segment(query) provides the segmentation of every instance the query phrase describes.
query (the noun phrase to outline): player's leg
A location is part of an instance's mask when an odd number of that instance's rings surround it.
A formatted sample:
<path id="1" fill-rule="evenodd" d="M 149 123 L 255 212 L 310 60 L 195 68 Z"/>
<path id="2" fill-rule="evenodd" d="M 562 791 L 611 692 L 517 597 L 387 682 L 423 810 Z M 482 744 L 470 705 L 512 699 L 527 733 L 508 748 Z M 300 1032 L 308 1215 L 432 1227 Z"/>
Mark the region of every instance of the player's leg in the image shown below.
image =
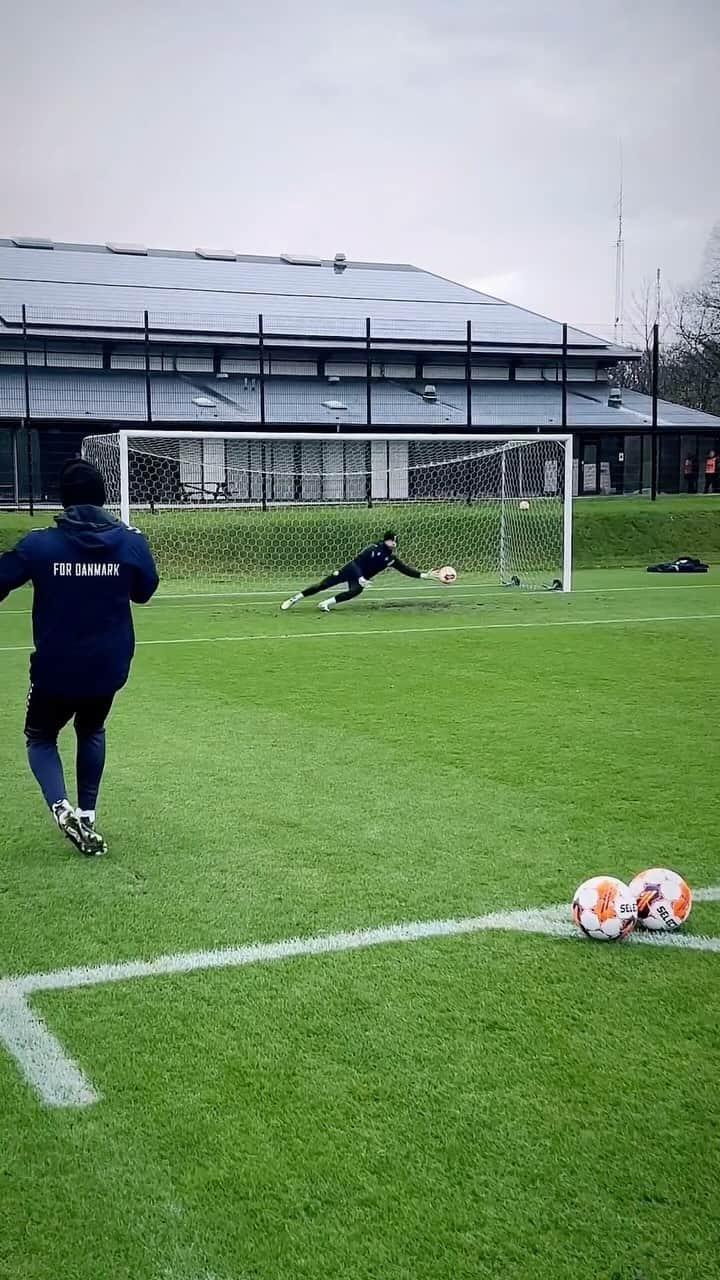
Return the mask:
<path id="1" fill-rule="evenodd" d="M 112 706 L 113 696 L 84 699 L 78 704 L 74 724 L 77 740 L 77 753 L 76 762 L 78 801 L 77 815 L 85 826 L 93 833 L 99 846 L 95 852 L 106 852 L 105 842 L 95 830 L 95 814 L 100 786 L 104 770 L 106 745 L 105 723 Z"/>
<path id="2" fill-rule="evenodd" d="M 48 806 L 53 813 L 64 805 L 71 809 L 68 800 L 63 768 L 58 749 L 58 736 L 73 714 L 72 704 L 67 700 L 31 687 L 26 707 L 25 732 L 29 765 Z"/>
<path id="3" fill-rule="evenodd" d="M 343 592 L 322 602 L 318 607 L 322 612 L 328 612 L 333 608 L 351 600 L 362 594 L 364 589 L 355 577 L 347 583 L 347 589 Z"/>
<path id="4" fill-rule="evenodd" d="M 95 852 L 93 844 L 68 799 L 63 770 L 58 748 L 58 734 L 72 717 L 75 707 L 71 700 L 31 688 L 26 711 L 25 732 L 29 765 L 60 830 L 80 851 L 87 854 Z"/>
<path id="5" fill-rule="evenodd" d="M 302 599 L 311 597 L 324 591 L 332 590 L 338 586 L 344 580 L 342 576 L 342 571 L 335 571 L 324 578 L 319 582 L 310 586 L 302 591 L 296 593 L 291 597 L 282 603 L 281 608 L 286 610 L 292 607 Z"/>

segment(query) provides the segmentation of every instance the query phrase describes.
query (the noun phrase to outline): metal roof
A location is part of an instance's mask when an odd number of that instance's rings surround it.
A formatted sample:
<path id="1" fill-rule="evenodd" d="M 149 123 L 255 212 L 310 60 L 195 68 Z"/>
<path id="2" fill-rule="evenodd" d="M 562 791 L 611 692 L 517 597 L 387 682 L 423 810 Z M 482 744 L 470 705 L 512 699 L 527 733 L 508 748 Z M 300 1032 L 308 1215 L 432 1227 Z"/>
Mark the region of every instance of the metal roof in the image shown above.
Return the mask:
<path id="1" fill-rule="evenodd" d="M 145 309 L 150 313 L 150 326 L 160 329 L 233 330 L 256 330 L 259 312 L 269 334 L 364 336 L 365 317 L 371 317 L 374 338 L 407 337 L 409 341 L 465 340 L 467 320 L 471 322 L 473 341 L 504 345 L 560 346 L 563 327 L 557 322 L 410 265 L 349 262 L 338 271 L 332 259 L 310 266 L 278 257 L 237 256 L 234 260 L 204 256 L 209 252 L 149 251 L 118 252 L 116 247 L 55 244 L 52 252 L 23 247 L 8 239 L 0 240 L 0 321 L 17 326 L 24 304 L 32 324 L 79 323 L 101 327 L 141 326 Z M 568 343 L 603 359 L 637 354 L 571 327 Z"/>
<path id="2" fill-rule="evenodd" d="M 31 368 L 29 375 L 31 417 L 37 419 L 124 423 L 146 423 L 146 380 L 141 372 Z M 259 379 L 251 376 L 231 375 L 221 380 L 199 373 L 184 375 L 152 373 L 151 382 L 153 422 L 258 427 L 260 415 Z M 336 424 L 362 426 L 366 424 L 366 385 L 363 380 L 344 378 L 330 390 L 326 381 L 318 378 L 266 377 L 265 382 L 266 421 L 269 428 L 274 424 Z M 522 382 L 479 382 L 472 385 L 472 416 L 475 427 L 560 428 L 562 419 L 561 388 L 557 385 Z M 437 401 L 429 402 L 422 399 L 423 382 L 376 381 L 371 384 L 373 426 L 443 427 L 454 426 L 462 429 L 466 421 L 466 388 L 461 382 L 435 382 Z M 624 390 L 621 408 L 608 408 L 608 383 L 573 383 L 568 385 L 568 427 L 600 427 L 626 434 L 651 424 L 652 398 Z M 720 433 L 720 418 L 660 401 L 659 427 Z M 0 367 L 0 418 L 24 417 L 23 370 L 17 367 Z M 328 400 L 346 406 L 342 411 L 327 407 Z"/>

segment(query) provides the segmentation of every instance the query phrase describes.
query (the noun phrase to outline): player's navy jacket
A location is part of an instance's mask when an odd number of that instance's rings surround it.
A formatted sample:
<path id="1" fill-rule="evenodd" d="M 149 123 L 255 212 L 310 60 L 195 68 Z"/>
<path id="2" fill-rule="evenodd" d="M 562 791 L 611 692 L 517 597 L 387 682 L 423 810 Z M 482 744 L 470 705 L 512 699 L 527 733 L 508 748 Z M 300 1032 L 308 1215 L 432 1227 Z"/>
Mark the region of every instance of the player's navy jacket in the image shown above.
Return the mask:
<path id="1" fill-rule="evenodd" d="M 56 527 L 31 532 L 11 551 L 0 557 L 0 602 L 15 588 L 33 582 L 33 632 L 35 647 L 30 666 L 33 686 L 55 694 L 71 697 L 90 697 L 113 694 L 126 683 L 134 653 L 135 641 L 130 602 L 146 603 L 158 587 L 158 576 L 151 552 L 143 535 L 121 523 L 103 509 L 91 506 L 74 506 L 56 517 Z"/>
<path id="2" fill-rule="evenodd" d="M 406 576 L 417 578 L 421 576 L 419 571 L 404 564 L 387 545 L 382 541 L 366 548 L 354 559 L 353 564 L 358 570 L 358 575 L 370 580 L 384 570 L 390 567 L 394 568 Z"/>

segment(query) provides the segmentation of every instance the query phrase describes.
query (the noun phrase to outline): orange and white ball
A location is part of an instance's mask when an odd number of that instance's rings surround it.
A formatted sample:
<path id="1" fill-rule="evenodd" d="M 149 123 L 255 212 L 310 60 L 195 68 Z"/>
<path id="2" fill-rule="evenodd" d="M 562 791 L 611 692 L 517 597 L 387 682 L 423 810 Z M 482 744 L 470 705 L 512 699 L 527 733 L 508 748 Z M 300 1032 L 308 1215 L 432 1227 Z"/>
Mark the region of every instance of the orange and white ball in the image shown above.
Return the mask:
<path id="1" fill-rule="evenodd" d="M 629 936 L 635 927 L 638 911 L 636 900 L 628 885 L 613 876 L 596 876 L 582 883 L 575 892 L 572 905 L 572 914 L 574 922 L 586 936 L 596 941 L 606 942 L 621 941 Z"/>
<path id="2" fill-rule="evenodd" d="M 640 873 L 631 881 L 629 887 L 636 901 L 640 926 L 651 931 L 666 930 L 676 930 L 686 922 L 692 909 L 692 892 L 688 884 L 678 873 L 666 868 L 651 868 Z"/>

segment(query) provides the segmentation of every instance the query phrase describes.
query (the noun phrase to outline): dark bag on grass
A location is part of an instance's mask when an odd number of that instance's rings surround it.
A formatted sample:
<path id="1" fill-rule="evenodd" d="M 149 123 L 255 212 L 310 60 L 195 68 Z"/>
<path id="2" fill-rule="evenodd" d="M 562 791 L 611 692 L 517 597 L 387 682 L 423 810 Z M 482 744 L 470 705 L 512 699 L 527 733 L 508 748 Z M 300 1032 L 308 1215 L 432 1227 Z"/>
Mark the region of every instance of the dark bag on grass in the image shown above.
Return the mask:
<path id="1" fill-rule="evenodd" d="M 647 572 L 656 573 L 705 573 L 709 571 L 709 566 L 696 558 L 690 557 L 680 557 L 674 561 L 660 564 L 648 567 Z"/>

